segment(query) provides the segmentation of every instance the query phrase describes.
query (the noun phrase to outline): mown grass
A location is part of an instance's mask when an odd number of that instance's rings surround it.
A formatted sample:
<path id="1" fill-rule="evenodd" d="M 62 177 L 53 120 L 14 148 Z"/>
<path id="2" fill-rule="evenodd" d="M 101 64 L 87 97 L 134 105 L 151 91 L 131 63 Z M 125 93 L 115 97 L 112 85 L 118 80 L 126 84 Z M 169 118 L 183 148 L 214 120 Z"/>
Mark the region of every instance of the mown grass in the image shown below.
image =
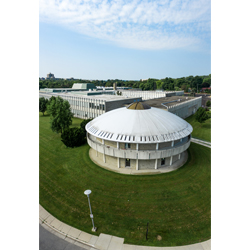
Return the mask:
<path id="1" fill-rule="evenodd" d="M 195 120 L 195 116 L 193 115 L 185 119 L 186 121 L 192 125 L 193 129 L 192 135 L 195 139 L 196 138 L 211 142 L 211 118 L 205 121 L 206 122 L 201 124 Z M 209 110 L 210 114 L 211 116 L 211 112 Z"/>
<path id="2" fill-rule="evenodd" d="M 125 243 L 143 245 L 166 246 L 175 246 L 195 243 L 210 239 L 211 235 L 210 215 L 210 200 L 211 190 L 210 186 L 211 170 L 210 149 L 196 144 L 191 143 L 188 162 L 179 170 L 164 174 L 143 176 L 123 175 L 106 170 L 94 164 L 89 157 L 89 146 L 85 145 L 78 148 L 66 148 L 60 139 L 60 134 L 53 133 L 49 126 L 49 117 L 40 115 L 40 204 L 53 215 L 60 220 L 79 229 L 92 234 L 91 229 L 92 225 L 89 216 L 89 210 L 87 198 L 83 193 L 87 189 L 93 190 L 90 196 L 95 225 L 99 228 L 95 235 L 105 233 L 125 238 Z M 73 126 L 79 126 L 81 120 L 73 118 Z M 149 222 L 148 241 L 145 237 L 147 222 Z M 157 241 L 157 235 L 162 237 L 161 241 Z"/>

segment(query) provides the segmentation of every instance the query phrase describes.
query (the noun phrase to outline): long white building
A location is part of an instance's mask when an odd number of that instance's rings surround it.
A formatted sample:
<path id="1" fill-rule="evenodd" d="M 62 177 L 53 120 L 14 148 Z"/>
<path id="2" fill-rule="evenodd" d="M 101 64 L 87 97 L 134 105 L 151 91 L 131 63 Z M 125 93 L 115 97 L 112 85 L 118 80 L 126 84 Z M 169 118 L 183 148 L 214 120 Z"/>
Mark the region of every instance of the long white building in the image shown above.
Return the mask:
<path id="1" fill-rule="evenodd" d="M 52 96 L 59 96 L 70 103 L 71 111 L 73 112 L 74 116 L 80 118 L 84 119 L 95 118 L 104 113 L 114 109 L 120 108 L 127 104 L 130 104 L 134 102 L 141 101 L 141 97 L 133 98 L 125 98 L 121 96 L 102 94 L 97 95 L 97 92 L 90 92 L 87 91 L 83 92 L 79 92 L 75 93 L 71 92 L 70 93 L 60 92 L 53 92 L 51 93 L 39 92 L 39 97 L 43 97 L 48 99 Z M 90 93 L 92 95 L 86 95 Z"/>

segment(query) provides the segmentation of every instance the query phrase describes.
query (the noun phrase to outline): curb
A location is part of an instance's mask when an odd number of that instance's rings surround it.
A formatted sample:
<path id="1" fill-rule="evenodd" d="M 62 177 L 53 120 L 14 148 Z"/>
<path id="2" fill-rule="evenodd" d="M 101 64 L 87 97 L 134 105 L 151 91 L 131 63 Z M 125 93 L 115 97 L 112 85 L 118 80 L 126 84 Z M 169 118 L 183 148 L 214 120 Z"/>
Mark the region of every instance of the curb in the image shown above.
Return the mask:
<path id="1" fill-rule="evenodd" d="M 99 236 L 88 234 L 83 231 L 74 228 L 58 220 L 50 214 L 39 204 L 39 218 L 40 222 L 56 232 L 66 237 L 79 243 L 87 246 L 92 248 L 89 250 L 135 250 L 140 249 L 147 250 L 151 250 L 155 249 L 160 250 L 211 250 L 211 239 L 206 241 L 189 245 L 181 246 L 157 247 L 136 245 L 124 244 L 124 238 L 120 238 L 115 236 L 104 234 L 101 233 Z M 54 220 L 57 220 L 63 228 L 64 225 L 69 227 L 68 233 L 71 229 L 79 231 L 78 237 L 83 233 L 91 238 L 89 239 L 93 244 L 75 237 L 61 231 L 55 227 L 49 224 L 54 223 Z M 49 217 L 53 217 L 50 223 L 47 222 L 46 219 L 51 218 Z M 43 212 L 47 215 L 43 218 L 40 216 Z"/>

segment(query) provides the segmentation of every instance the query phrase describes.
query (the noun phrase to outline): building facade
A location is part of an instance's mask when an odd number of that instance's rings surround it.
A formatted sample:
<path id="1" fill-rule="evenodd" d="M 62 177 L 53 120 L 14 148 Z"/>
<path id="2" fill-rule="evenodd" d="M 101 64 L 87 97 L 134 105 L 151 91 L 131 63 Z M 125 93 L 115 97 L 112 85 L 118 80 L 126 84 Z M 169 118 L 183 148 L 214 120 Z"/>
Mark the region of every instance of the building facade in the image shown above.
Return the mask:
<path id="1" fill-rule="evenodd" d="M 175 163 L 176 167 L 180 166 L 186 153 L 186 151 L 190 145 L 192 126 L 184 120 L 177 116 L 161 109 L 153 108 L 140 102 L 136 102 L 126 107 L 113 110 L 94 119 L 86 125 L 87 136 L 87 140 L 93 152 L 92 157 L 94 161 L 101 165 L 107 166 L 111 169 L 120 168 L 139 170 L 152 170 L 171 166 Z"/>
<path id="2" fill-rule="evenodd" d="M 120 89 L 118 88 L 122 94 L 122 96 L 127 97 L 138 97 L 138 96 L 142 97 L 142 100 L 147 100 L 152 99 L 165 97 L 170 96 L 184 95 L 184 91 L 150 91 L 134 90 L 130 90 Z"/>
<path id="3" fill-rule="evenodd" d="M 114 109 L 120 108 L 127 104 L 138 101 L 141 101 L 141 98 L 126 98 L 118 96 L 112 94 L 104 94 L 94 95 L 95 93 L 94 91 L 90 91 L 80 92 L 80 91 L 75 93 L 69 92 L 70 93 L 56 92 L 39 92 L 39 97 L 43 97 L 48 99 L 52 96 L 59 96 L 65 100 L 67 100 L 69 103 L 74 116 L 82 119 L 86 119 L 95 118 L 105 113 Z M 91 95 L 84 95 L 89 94 Z"/>

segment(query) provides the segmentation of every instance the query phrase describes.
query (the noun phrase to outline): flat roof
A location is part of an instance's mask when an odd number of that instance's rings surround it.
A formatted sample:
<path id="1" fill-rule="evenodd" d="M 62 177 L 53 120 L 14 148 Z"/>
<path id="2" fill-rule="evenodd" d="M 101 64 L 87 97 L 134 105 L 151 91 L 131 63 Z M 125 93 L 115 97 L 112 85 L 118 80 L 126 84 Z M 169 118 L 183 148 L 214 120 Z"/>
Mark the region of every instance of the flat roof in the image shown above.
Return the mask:
<path id="1" fill-rule="evenodd" d="M 80 95 L 80 92 L 74 93 L 70 92 L 66 93 L 58 92 L 55 92 L 51 93 L 44 93 L 47 94 L 55 96 L 63 96 L 74 97 L 78 97 L 88 99 L 96 99 L 106 101 L 110 101 L 125 100 L 137 100 L 141 101 L 141 97 L 127 97 L 115 95 L 104 95 L 106 94 L 98 95 L 93 95 L 89 96 L 85 95 Z M 92 93 L 95 91 L 91 92 Z"/>
<path id="2" fill-rule="evenodd" d="M 167 109 L 162 105 L 162 103 L 166 106 L 172 106 L 178 104 L 183 103 L 190 100 L 194 99 L 197 97 L 183 96 L 172 96 L 170 97 L 165 97 L 152 99 L 143 101 L 143 103 L 144 103 L 152 107 L 163 109 Z"/>

